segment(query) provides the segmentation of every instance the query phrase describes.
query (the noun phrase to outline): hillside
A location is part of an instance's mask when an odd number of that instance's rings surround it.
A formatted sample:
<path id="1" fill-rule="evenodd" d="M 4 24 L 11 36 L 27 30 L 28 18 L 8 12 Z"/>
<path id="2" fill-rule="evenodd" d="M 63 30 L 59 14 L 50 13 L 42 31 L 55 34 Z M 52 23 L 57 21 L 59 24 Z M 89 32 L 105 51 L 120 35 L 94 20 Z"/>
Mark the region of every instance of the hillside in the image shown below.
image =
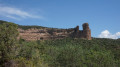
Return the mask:
<path id="1" fill-rule="evenodd" d="M 66 38 L 64 39 L 53 40 L 39 41 L 31 42 L 27 42 L 20 40 L 18 43 L 22 45 L 18 47 L 16 52 L 20 52 L 19 53 L 16 57 L 20 59 L 16 61 L 20 61 L 21 59 L 22 58 L 25 58 L 24 61 L 28 62 L 27 58 L 30 61 L 35 65 L 35 67 L 45 66 L 46 67 L 119 67 L 120 61 L 120 40 L 104 39 L 95 39 L 97 38 L 90 40 L 76 39 L 70 38 Z M 21 48 L 20 50 L 18 49 Z M 18 57 L 22 57 L 21 58 L 20 58 Z M 27 63 L 22 63 L 25 64 Z"/>
<path id="2" fill-rule="evenodd" d="M 23 39 L 17 39 L 18 33 L 19 33 L 17 29 L 18 29 L 18 25 L 17 25 L 13 23 L 6 22 L 0 24 L 0 67 L 120 67 L 120 39 L 115 39 L 117 40 L 112 39 L 98 38 L 92 38 L 92 40 L 88 40 L 79 38 L 74 38 L 68 37 L 61 39 L 56 39 L 42 40 L 30 41 L 26 41 Z"/>
<path id="3" fill-rule="evenodd" d="M 77 26 L 74 28 L 65 29 L 51 28 L 40 26 L 26 26 L 18 25 L 18 30 L 19 34 L 18 39 L 20 39 L 20 38 L 25 40 L 28 41 L 44 40 L 57 39 L 61 39 L 69 37 L 74 38 L 79 38 L 84 39 L 91 40 L 91 29 L 89 28 L 89 24 L 87 23 L 85 23 L 82 25 L 83 29 L 84 30 L 79 30 L 79 26 Z M 2 23 L 8 23 L 5 21 L 0 21 L 2 25 Z"/>
<path id="4" fill-rule="evenodd" d="M 18 25 L 17 23 L 18 27 L 19 28 L 20 28 L 24 30 L 31 29 L 32 28 L 43 29 L 46 28 L 51 29 L 53 28 L 47 27 L 40 26 L 34 25 L 29 26 L 31 25 Z M 9 22 L 1 20 L 0 19 L 0 24 L 7 23 L 11 23 L 13 22 Z M 56 27 L 55 29 L 57 29 Z"/>

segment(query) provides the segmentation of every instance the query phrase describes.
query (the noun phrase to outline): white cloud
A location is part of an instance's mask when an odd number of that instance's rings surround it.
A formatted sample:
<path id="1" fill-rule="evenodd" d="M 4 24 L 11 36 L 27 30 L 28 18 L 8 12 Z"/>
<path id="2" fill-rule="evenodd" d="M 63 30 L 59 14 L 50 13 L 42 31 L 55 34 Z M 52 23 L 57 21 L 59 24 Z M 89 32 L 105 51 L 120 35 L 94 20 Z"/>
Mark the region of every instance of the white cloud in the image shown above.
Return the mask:
<path id="1" fill-rule="evenodd" d="M 18 20 L 20 20 L 20 19 L 10 15 L 6 15 L 6 17 Z"/>
<path id="2" fill-rule="evenodd" d="M 102 31 L 100 35 L 97 37 L 103 38 L 107 38 L 114 39 L 118 39 L 120 36 L 120 32 L 114 33 L 116 34 L 112 34 L 107 30 L 103 30 L 105 31 Z"/>
<path id="3" fill-rule="evenodd" d="M 42 19 L 44 17 L 40 16 L 34 15 L 30 13 L 24 11 L 16 8 L 5 6 L 1 6 L 0 4 L 0 15 L 6 17 L 18 20 L 20 19 L 31 18 L 35 18 Z"/>
<path id="4" fill-rule="evenodd" d="M 118 32 L 117 31 L 116 36 L 120 36 L 120 32 Z"/>

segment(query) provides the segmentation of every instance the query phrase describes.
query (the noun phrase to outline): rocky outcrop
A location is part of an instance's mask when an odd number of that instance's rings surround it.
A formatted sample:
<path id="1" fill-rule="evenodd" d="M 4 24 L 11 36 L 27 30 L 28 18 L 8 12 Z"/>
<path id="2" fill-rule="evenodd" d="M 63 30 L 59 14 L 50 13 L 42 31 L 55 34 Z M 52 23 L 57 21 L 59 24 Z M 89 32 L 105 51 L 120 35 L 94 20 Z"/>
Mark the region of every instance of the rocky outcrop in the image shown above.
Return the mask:
<path id="1" fill-rule="evenodd" d="M 33 28 L 25 30 L 19 28 L 18 31 L 19 31 L 19 35 L 18 39 L 22 38 L 23 39 L 27 40 L 27 41 L 42 40 L 57 39 L 61 39 L 67 37 L 81 38 L 84 39 L 91 40 L 91 30 L 89 28 L 89 24 L 88 23 L 84 23 L 83 26 L 83 30 L 79 30 L 79 26 L 76 27 L 71 29 L 53 29 L 55 28 L 47 29 L 49 28 L 39 29 Z"/>
<path id="2" fill-rule="evenodd" d="M 89 27 L 89 24 L 88 23 L 84 23 L 83 26 L 83 34 L 84 38 L 89 39 L 87 40 L 91 40 L 91 31 Z"/>

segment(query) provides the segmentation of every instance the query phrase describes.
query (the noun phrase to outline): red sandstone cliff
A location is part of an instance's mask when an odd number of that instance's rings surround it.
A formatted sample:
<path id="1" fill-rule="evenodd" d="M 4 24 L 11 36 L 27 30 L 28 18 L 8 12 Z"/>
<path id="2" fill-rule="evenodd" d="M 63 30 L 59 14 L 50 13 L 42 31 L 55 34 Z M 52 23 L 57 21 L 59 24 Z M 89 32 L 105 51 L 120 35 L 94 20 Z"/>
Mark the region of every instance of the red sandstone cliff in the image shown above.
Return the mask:
<path id="1" fill-rule="evenodd" d="M 79 26 L 75 27 L 77 28 L 69 29 L 46 29 L 48 28 L 40 29 L 32 28 L 25 30 L 19 28 L 18 30 L 19 32 L 19 37 L 17 38 L 21 38 L 24 39 L 28 41 L 41 40 L 56 39 L 61 39 L 67 37 L 80 38 L 84 39 L 91 40 L 91 30 L 89 28 L 89 24 L 88 23 L 84 23 L 83 26 L 83 30 L 79 30 Z"/>

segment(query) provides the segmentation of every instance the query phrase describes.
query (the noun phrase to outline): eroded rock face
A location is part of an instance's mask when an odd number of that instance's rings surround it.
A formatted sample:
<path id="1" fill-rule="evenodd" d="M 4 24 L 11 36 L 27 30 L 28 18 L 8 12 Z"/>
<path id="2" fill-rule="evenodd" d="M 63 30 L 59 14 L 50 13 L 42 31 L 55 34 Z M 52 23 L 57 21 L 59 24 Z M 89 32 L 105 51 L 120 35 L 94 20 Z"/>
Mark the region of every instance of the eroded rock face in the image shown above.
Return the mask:
<path id="1" fill-rule="evenodd" d="M 33 28 L 25 30 L 19 28 L 18 31 L 19 31 L 19 35 L 18 39 L 22 38 L 23 39 L 27 40 L 27 41 L 42 40 L 57 39 L 61 39 L 66 37 L 70 37 L 79 38 L 91 40 L 91 30 L 89 28 L 89 24 L 88 23 L 84 23 L 83 26 L 83 30 L 79 30 L 79 26 L 75 27 L 77 28 L 69 29 L 39 29 Z"/>

